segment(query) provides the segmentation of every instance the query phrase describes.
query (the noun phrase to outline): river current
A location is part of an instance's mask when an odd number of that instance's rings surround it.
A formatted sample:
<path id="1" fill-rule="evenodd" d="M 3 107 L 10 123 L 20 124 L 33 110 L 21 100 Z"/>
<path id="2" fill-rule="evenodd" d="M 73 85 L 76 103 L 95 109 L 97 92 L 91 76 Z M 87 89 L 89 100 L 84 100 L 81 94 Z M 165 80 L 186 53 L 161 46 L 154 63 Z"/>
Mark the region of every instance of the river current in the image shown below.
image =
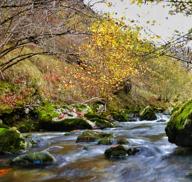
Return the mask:
<path id="1" fill-rule="evenodd" d="M 111 146 L 103 145 L 97 145 L 97 143 L 76 143 L 76 137 L 83 131 L 74 131 L 69 135 L 65 135 L 65 133 L 32 133 L 32 136 L 38 140 L 38 146 L 34 147 L 31 151 L 41 151 L 45 150 L 50 152 L 57 160 L 56 164 L 44 168 L 32 169 L 10 168 L 5 169 L 3 174 L 0 167 L 0 182 L 188 182 L 192 181 L 192 151 L 180 148 L 173 144 L 169 143 L 165 131 L 166 122 L 168 121 L 169 116 L 158 114 L 158 119 L 154 121 L 148 121 L 120 122 L 117 123 L 117 127 L 103 130 L 104 132 L 113 133 L 114 137 L 123 136 L 127 138 L 130 146 L 138 146 L 141 148 L 140 152 L 133 156 L 129 156 L 126 160 L 111 161 L 104 158 L 104 151 Z M 8 158 L 4 157 L 0 158 L 0 162 L 10 159 Z"/>

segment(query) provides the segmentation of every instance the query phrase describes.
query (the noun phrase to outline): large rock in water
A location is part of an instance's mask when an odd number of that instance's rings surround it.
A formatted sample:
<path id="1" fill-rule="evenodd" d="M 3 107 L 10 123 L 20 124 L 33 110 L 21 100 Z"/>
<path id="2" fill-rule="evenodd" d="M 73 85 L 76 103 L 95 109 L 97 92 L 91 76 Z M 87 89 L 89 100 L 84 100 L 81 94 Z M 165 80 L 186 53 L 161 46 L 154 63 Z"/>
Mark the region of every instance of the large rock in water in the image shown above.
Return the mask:
<path id="1" fill-rule="evenodd" d="M 25 154 L 17 157 L 12 160 L 11 160 L 10 164 L 15 166 L 22 167 L 39 167 L 48 165 L 53 164 L 56 160 L 50 153 L 46 152 L 30 152 L 32 153 Z"/>
<path id="2" fill-rule="evenodd" d="M 95 124 L 90 121 L 80 118 L 70 118 L 72 119 L 67 119 L 60 121 L 44 121 L 40 122 L 40 128 L 48 131 L 69 131 L 81 129 L 93 129 Z"/>
<path id="3" fill-rule="evenodd" d="M 0 128 L 0 153 L 15 153 L 20 151 L 21 150 L 25 149 L 27 146 L 27 144 L 24 139 L 20 132 L 14 128 L 9 128 L 11 129 L 5 128 Z"/>
<path id="4" fill-rule="evenodd" d="M 113 160 L 120 159 L 124 159 L 130 155 L 135 155 L 138 151 L 139 153 L 139 148 L 135 147 L 128 147 L 121 145 L 115 145 L 117 146 L 113 146 L 106 150 L 104 154 L 107 159 L 113 159 L 111 160 L 115 159 Z"/>
<path id="5" fill-rule="evenodd" d="M 82 132 L 81 135 L 78 136 L 76 142 L 93 142 L 103 139 L 112 140 L 113 135 L 109 133 L 100 132 L 96 131 L 89 130 Z"/>
<path id="6" fill-rule="evenodd" d="M 190 100 L 190 101 L 184 104 L 177 109 L 173 112 L 169 122 L 168 123 L 165 130 L 168 137 L 169 142 L 174 143 L 179 146 L 186 147 L 192 147 L 192 100 Z"/>
<path id="7" fill-rule="evenodd" d="M 154 110 L 149 106 L 148 106 L 144 108 L 139 114 L 141 120 L 156 120 L 157 118 Z"/>

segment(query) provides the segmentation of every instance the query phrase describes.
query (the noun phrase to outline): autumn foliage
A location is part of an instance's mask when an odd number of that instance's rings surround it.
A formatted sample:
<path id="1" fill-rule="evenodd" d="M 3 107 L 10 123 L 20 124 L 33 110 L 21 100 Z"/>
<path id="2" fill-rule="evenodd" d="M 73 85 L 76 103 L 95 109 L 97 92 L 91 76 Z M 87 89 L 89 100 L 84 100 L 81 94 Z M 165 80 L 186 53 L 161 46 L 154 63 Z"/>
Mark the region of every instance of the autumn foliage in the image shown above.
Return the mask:
<path id="1" fill-rule="evenodd" d="M 95 80 L 99 89 L 100 95 L 106 96 L 110 96 L 111 93 L 113 93 L 115 86 L 118 86 L 119 82 L 127 78 L 130 78 L 137 73 L 137 68 L 141 59 L 141 54 L 151 51 L 152 47 L 149 42 L 143 41 L 140 36 L 139 28 L 135 29 L 132 29 L 126 25 L 123 21 L 115 20 L 109 17 L 104 18 L 104 19 L 96 21 L 91 25 L 90 30 L 92 34 L 91 39 L 80 47 L 82 57 L 81 58 L 85 67 Z"/>

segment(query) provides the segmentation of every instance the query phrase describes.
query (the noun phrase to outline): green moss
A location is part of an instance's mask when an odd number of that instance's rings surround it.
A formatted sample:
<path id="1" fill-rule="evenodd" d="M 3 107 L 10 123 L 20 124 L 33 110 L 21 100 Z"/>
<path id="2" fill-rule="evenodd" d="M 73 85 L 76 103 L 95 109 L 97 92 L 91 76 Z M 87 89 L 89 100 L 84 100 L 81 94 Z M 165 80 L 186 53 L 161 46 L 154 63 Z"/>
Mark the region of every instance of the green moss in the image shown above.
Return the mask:
<path id="1" fill-rule="evenodd" d="M 128 156 L 127 151 L 122 145 L 117 145 L 119 146 L 112 147 L 106 150 L 105 153 L 104 152 L 106 158 L 109 159 L 123 159 L 127 157 Z"/>
<path id="2" fill-rule="evenodd" d="M 192 147 L 192 137 L 191 133 L 192 123 L 192 99 L 184 104 L 173 113 L 171 117 L 169 122 L 168 122 L 166 127 L 165 130 L 168 137 L 168 140 L 172 143 L 174 143 L 179 146 L 186 147 Z"/>
<path id="3" fill-rule="evenodd" d="M 0 116 L 4 114 L 8 114 L 12 112 L 13 110 L 13 109 L 10 105 L 6 104 L 0 104 Z"/>
<path id="4" fill-rule="evenodd" d="M 88 131 L 84 131 L 81 135 L 78 136 L 77 141 L 78 142 L 94 142 L 100 139 L 107 138 L 112 138 L 112 134 L 111 134 L 100 132 L 90 130 L 86 130 Z"/>
<path id="5" fill-rule="evenodd" d="M 121 145 L 116 145 L 118 146 L 114 146 L 106 150 L 104 154 L 107 159 L 113 159 L 111 160 L 116 159 L 114 160 L 119 159 L 124 159 L 130 155 L 134 155 L 138 152 L 139 152 L 140 149 L 137 147 L 128 147 Z"/>
<path id="6" fill-rule="evenodd" d="M 114 127 L 114 124 L 113 123 L 106 120 L 104 119 L 94 118 L 90 120 L 95 123 L 96 123 L 97 127 L 101 128 L 101 129 L 105 128 L 109 128 Z"/>
<path id="7" fill-rule="evenodd" d="M 90 120 L 96 118 L 103 119 L 103 117 L 97 114 L 92 114 L 88 113 L 88 114 L 83 115 L 88 119 Z"/>
<path id="8" fill-rule="evenodd" d="M 23 133 L 30 132 L 39 131 L 39 122 L 29 119 L 24 119 L 24 120 L 15 125 L 19 131 Z"/>
<path id="9" fill-rule="evenodd" d="M 191 122 L 192 118 L 192 100 L 190 100 L 190 101 L 184 104 L 179 108 L 176 109 L 173 113 L 171 117 L 169 123 L 168 121 L 168 126 L 170 125 L 174 125 L 175 128 L 179 130 L 179 129 L 183 129 L 187 123 L 188 122 L 186 121 Z"/>
<path id="10" fill-rule="evenodd" d="M 54 163 L 56 160 L 50 153 L 46 152 L 33 152 L 23 155 L 17 157 L 12 160 L 11 159 L 11 164 L 16 166 L 23 167 L 35 167 L 47 165 Z"/>
<path id="11" fill-rule="evenodd" d="M 23 137 L 19 132 L 19 131 L 16 130 L 16 128 L 7 129 L 5 128 L 0 128 L 0 153 L 11 152 L 9 153 L 14 153 L 26 148 L 26 143 Z"/>
<path id="12" fill-rule="evenodd" d="M 96 124 L 98 126 L 96 127 L 103 128 L 109 128 L 114 127 L 114 124 L 112 123 L 113 122 L 99 115 L 95 114 L 86 114 L 85 117 Z"/>
<path id="13" fill-rule="evenodd" d="M 144 108 L 139 114 L 141 120 L 154 120 L 158 118 L 156 117 L 154 109 L 150 106 L 148 106 Z"/>
<path id="14" fill-rule="evenodd" d="M 38 116 L 39 120 L 44 121 L 51 121 L 54 117 L 58 117 L 59 115 L 56 111 L 56 106 L 54 104 L 50 103 L 43 103 L 45 104 L 41 106 L 36 109 L 36 112 Z"/>
<path id="15" fill-rule="evenodd" d="M 2 81 L 0 81 L 0 94 L 1 94 L 14 91 L 16 90 L 16 86 L 13 84 L 8 82 Z"/>
<path id="16" fill-rule="evenodd" d="M 183 102 L 182 104 L 179 104 L 172 108 L 171 112 L 171 116 L 172 115 L 177 111 L 183 106 Z"/>
<path id="17" fill-rule="evenodd" d="M 92 114 L 93 112 L 92 108 L 88 105 L 86 104 L 76 104 L 71 106 L 77 109 L 77 111 L 81 112 L 88 113 Z"/>
<path id="18" fill-rule="evenodd" d="M 88 130 L 86 131 L 85 131 L 79 135 L 76 141 L 77 142 L 95 142 L 98 138 L 99 140 L 99 132 Z"/>
<path id="19" fill-rule="evenodd" d="M 113 139 L 110 137 L 107 137 L 100 139 L 98 142 L 99 145 L 109 145 L 113 144 Z"/>
<path id="20" fill-rule="evenodd" d="M 0 123 L 0 128 L 8 128 L 8 126 L 2 123 Z"/>
<path id="21" fill-rule="evenodd" d="M 116 112 L 112 112 L 111 114 L 114 120 L 121 121 L 127 121 L 129 118 L 129 112 L 128 114 L 127 110 L 121 110 L 123 111 Z"/>
<path id="22" fill-rule="evenodd" d="M 8 130 L 6 128 L 0 128 L 0 135 L 2 135 Z"/>

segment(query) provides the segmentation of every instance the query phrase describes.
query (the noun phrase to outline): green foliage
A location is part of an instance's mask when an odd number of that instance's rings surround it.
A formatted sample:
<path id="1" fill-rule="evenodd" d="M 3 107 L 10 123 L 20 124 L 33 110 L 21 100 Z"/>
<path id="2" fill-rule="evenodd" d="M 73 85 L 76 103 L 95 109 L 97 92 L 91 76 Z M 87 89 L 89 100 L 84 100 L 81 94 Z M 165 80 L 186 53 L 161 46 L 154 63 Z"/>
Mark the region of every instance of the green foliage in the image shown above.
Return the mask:
<path id="1" fill-rule="evenodd" d="M 77 111 L 89 114 L 92 114 L 93 112 L 92 108 L 88 105 L 86 104 L 74 104 L 70 106 L 73 107 L 77 109 Z"/>
<path id="2" fill-rule="evenodd" d="M 119 111 L 113 112 L 111 114 L 114 120 L 121 121 L 121 122 L 124 121 L 128 121 L 129 117 L 129 113 L 128 110 L 123 110 L 121 111 L 117 112 Z"/>
<path id="3" fill-rule="evenodd" d="M 77 35 L 75 42 L 73 36 L 69 36 L 57 41 L 56 47 L 65 49 L 79 56 L 68 59 L 67 53 L 64 57 L 70 62 L 75 63 L 80 59 L 81 65 L 73 64 L 69 64 L 53 56 L 45 55 L 39 55 L 26 60 L 6 71 L 5 76 L 6 81 L 0 83 L 0 112 L 9 112 L 14 107 L 41 102 L 45 100 L 49 100 L 60 104 L 81 102 L 92 97 L 102 97 L 107 98 L 109 111 L 121 110 L 124 106 L 139 108 L 150 104 L 160 107 L 166 107 L 185 100 L 192 95 L 191 89 L 192 85 L 191 74 L 186 71 L 180 64 L 169 58 L 163 57 L 159 57 L 156 59 L 144 59 L 143 55 L 148 54 L 156 48 L 150 42 L 141 38 L 139 27 L 129 27 L 121 20 L 113 19 L 110 17 L 105 16 L 98 19 L 88 19 L 79 15 L 75 15 L 68 19 L 69 26 L 76 26 L 78 31 L 90 30 L 91 35 L 87 39 L 82 41 L 82 37 Z M 121 81 L 127 77 L 131 77 L 133 88 L 129 95 L 120 94 L 117 97 L 113 95 L 114 89 Z M 54 111 L 55 107 L 51 105 L 41 107 L 38 112 L 40 120 L 50 120 L 59 115 Z M 26 54 L 42 50 L 38 47 L 34 46 L 34 48 L 26 47 L 16 50 L 0 61 L 4 62 L 21 53 Z M 96 111 L 96 107 L 90 108 L 84 105 L 76 105 L 77 110 L 81 111 L 86 110 L 91 113 Z M 127 120 L 128 116 L 121 113 L 122 117 L 121 120 Z M 101 123 L 101 118 L 93 118 L 97 123 Z M 58 16 L 64 17 L 65 13 L 58 13 Z M 138 0 L 139 5 L 144 1 Z"/>
<path id="4" fill-rule="evenodd" d="M 104 17 L 103 19 L 97 20 L 90 25 L 90 30 L 92 34 L 91 39 L 88 43 L 83 44 L 80 51 L 83 51 L 81 58 L 86 67 L 89 71 L 92 76 L 94 76 L 97 86 L 98 86 L 99 94 L 105 97 L 110 97 L 114 91 L 114 86 L 115 86 L 124 79 L 128 78 L 136 74 L 137 70 L 136 68 L 140 60 L 140 56 L 153 50 L 154 46 L 148 41 L 143 40 L 140 35 L 140 30 L 138 27 L 134 29 L 126 25 L 125 22 L 108 17 Z"/>
<path id="5" fill-rule="evenodd" d="M 16 89 L 17 89 L 15 85 L 5 81 L 0 81 L 0 94 L 3 94 L 8 93 L 12 91 L 16 91 Z"/>
<path id="6" fill-rule="evenodd" d="M 47 102 L 42 105 L 44 106 L 41 106 L 36 109 L 36 114 L 37 112 L 38 118 L 42 121 L 52 121 L 52 119 L 59 116 L 59 115 L 56 111 L 56 107 L 55 105 L 48 102 Z"/>

